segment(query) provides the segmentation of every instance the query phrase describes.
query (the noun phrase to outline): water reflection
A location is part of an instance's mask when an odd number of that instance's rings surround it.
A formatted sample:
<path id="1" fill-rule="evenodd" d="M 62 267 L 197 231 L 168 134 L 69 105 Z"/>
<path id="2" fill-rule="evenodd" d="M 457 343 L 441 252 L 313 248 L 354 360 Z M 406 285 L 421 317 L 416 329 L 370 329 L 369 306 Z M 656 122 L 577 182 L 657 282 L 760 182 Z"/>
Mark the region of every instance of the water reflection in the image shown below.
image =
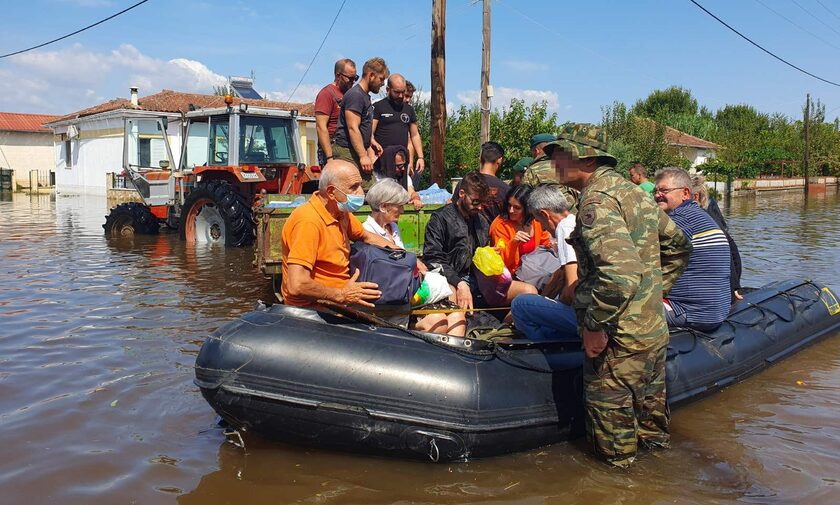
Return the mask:
<path id="1" fill-rule="evenodd" d="M 836 421 L 840 398 L 840 339 L 835 337 L 810 348 L 746 382 L 674 412 L 673 450 L 646 455 L 629 471 L 613 471 L 589 456 L 581 440 L 520 454 L 453 465 L 434 465 L 321 451 L 251 440 L 246 451 L 228 445 L 214 423 L 214 415 L 192 382 L 195 354 L 207 333 L 254 306 L 256 299 L 270 300 L 269 284 L 252 269 L 253 254 L 248 250 L 183 246 L 174 233 L 108 241 L 101 228 L 108 207 L 104 198 L 14 194 L 12 201 L 0 198 L 0 420 L 0 482 L 4 503 L 46 503 L 59 498 L 66 503 L 276 503 L 280 502 L 403 503 L 617 503 L 840 502 L 840 422 Z M 744 257 L 744 285 L 753 285 L 802 275 L 840 288 L 839 197 L 833 190 L 805 201 L 800 193 L 781 193 L 733 200 L 725 214 Z"/>

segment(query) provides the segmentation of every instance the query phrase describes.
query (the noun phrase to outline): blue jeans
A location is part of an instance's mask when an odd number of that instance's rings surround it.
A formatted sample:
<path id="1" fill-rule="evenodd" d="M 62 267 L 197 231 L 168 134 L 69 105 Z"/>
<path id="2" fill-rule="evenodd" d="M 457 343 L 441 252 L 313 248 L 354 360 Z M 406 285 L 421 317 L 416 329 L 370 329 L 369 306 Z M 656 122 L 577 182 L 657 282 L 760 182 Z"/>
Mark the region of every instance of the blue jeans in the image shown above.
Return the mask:
<path id="1" fill-rule="evenodd" d="M 558 339 L 576 341 L 580 339 L 578 333 L 576 316 L 573 308 L 564 304 L 539 295 L 529 294 L 522 294 L 513 299 L 511 310 L 515 326 L 531 340 L 551 340 Z"/>

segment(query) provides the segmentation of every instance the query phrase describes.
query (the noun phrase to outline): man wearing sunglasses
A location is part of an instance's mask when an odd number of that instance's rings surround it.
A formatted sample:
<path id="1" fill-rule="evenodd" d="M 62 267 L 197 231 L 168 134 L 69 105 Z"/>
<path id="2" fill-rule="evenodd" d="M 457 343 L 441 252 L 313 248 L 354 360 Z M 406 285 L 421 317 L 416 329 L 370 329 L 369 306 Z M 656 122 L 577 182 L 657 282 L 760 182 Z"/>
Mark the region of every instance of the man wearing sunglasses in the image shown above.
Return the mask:
<path id="1" fill-rule="evenodd" d="M 345 58 L 339 60 L 335 63 L 334 70 L 335 79 L 320 90 L 316 97 L 314 110 L 316 121 L 316 128 L 318 139 L 318 162 L 321 167 L 325 165 L 327 160 L 333 156 L 331 145 L 335 137 L 342 100 L 345 93 L 351 88 L 358 78 L 356 74 L 356 66 L 353 60 Z"/>

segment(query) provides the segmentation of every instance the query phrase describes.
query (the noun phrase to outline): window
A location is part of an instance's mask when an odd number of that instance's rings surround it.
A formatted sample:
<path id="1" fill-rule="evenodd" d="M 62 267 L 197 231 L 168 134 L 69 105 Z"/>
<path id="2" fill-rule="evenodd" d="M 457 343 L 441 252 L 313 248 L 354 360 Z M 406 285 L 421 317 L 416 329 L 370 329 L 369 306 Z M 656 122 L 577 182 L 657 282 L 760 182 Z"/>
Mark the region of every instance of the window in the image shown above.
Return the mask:
<path id="1" fill-rule="evenodd" d="M 228 165 L 229 159 L 229 122 L 227 116 L 211 117 L 210 135 L 209 140 L 209 165 Z"/>
<path id="2" fill-rule="evenodd" d="M 242 163 L 298 163 L 293 134 L 293 119 L 287 118 L 255 116 L 242 116 L 240 124 L 240 136 L 239 143 Z"/>
<path id="3" fill-rule="evenodd" d="M 72 169 L 72 140 L 64 140 L 64 153 L 65 169 Z"/>

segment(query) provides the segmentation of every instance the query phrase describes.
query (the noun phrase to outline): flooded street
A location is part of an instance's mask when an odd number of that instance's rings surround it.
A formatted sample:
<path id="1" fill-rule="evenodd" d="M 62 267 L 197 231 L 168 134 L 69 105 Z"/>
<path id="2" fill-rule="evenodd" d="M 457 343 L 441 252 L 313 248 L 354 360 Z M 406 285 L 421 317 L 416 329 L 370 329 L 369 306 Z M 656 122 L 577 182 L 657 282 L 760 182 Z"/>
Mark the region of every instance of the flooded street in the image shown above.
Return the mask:
<path id="1" fill-rule="evenodd" d="M 612 470 L 590 456 L 580 440 L 504 457 L 445 466 L 350 455 L 263 442 L 249 444 L 246 451 L 225 442 L 213 412 L 192 383 L 194 359 L 206 334 L 253 307 L 257 299 L 273 300 L 268 284 L 253 268 L 251 249 L 186 248 L 175 233 L 117 241 L 104 238 L 102 225 L 108 207 L 105 198 L 15 194 L 0 198 L 0 494 L 0 503 L 125 504 L 173 503 L 209 505 L 227 503 L 624 503 L 840 503 L 840 335 L 832 336 L 745 382 L 673 412 L 673 450 L 643 457 L 628 471 Z M 743 285 L 752 286 L 783 278 L 809 278 L 840 290 L 840 195 L 831 189 L 806 201 L 799 191 L 737 199 L 724 212 L 744 259 Z"/>

